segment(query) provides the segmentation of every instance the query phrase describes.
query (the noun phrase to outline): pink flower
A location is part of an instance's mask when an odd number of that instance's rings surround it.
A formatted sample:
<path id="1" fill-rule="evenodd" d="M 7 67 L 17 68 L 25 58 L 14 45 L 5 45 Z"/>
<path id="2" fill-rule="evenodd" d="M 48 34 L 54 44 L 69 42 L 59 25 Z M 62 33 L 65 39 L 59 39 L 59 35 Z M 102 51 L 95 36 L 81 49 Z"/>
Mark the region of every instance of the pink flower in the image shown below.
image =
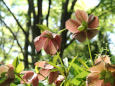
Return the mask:
<path id="1" fill-rule="evenodd" d="M 96 16 L 90 15 L 88 18 L 88 14 L 84 11 L 82 10 L 78 10 L 75 12 L 76 18 L 76 20 L 70 19 L 66 21 L 66 29 L 67 29 L 71 32 L 73 33 L 73 37 L 77 39 L 78 41 L 83 42 L 87 39 L 85 38 L 88 37 L 88 39 L 92 39 L 98 32 L 98 30 L 96 28 L 98 27 L 99 23 L 98 17 Z"/>
<path id="2" fill-rule="evenodd" d="M 32 86 L 38 86 L 39 83 L 39 80 L 37 75 L 34 75 L 34 72 L 33 71 L 23 71 L 23 72 L 21 72 L 23 74 L 24 73 L 24 76 L 22 77 L 24 79 L 21 81 L 22 84 L 26 82 L 26 83 L 29 83 L 32 84 Z M 25 80 L 23 81 L 23 80 Z M 25 81 L 25 82 L 24 82 Z"/>
<path id="3" fill-rule="evenodd" d="M 0 68 L 0 76 L 1 78 L 1 74 L 6 72 L 5 76 L 6 78 L 1 84 L 0 82 L 0 86 L 7 86 L 11 85 L 9 84 L 13 82 L 15 78 L 14 69 L 13 65 L 9 64 L 7 65 L 1 65 Z"/>
<path id="4" fill-rule="evenodd" d="M 114 85 L 112 85 L 115 86 L 115 70 L 115 66 L 113 65 L 109 65 L 111 64 L 110 59 L 108 56 L 104 55 L 99 57 L 98 57 L 95 62 L 95 66 L 92 67 L 88 70 L 91 72 L 88 76 L 87 79 L 86 86 L 112 86 L 111 83 L 111 81 L 110 83 L 111 79 L 114 80 L 114 82 L 112 82 Z M 110 80 L 110 81 L 107 81 L 106 82 L 105 84 L 105 79 L 106 80 L 109 80 Z"/>
<path id="5" fill-rule="evenodd" d="M 57 85 L 55 86 L 60 86 L 58 85 L 57 84 L 59 84 L 58 81 L 60 82 L 61 85 L 62 79 L 58 78 L 59 76 L 59 72 L 58 71 L 52 72 L 51 71 L 53 68 L 54 70 L 54 67 L 46 62 L 47 61 L 38 61 L 40 62 L 36 62 L 35 65 L 41 68 L 38 74 L 38 79 L 41 80 L 45 80 L 48 76 L 48 80 L 49 84 L 55 83 L 55 84 Z"/>
<path id="6" fill-rule="evenodd" d="M 36 37 L 34 41 L 35 47 L 38 52 L 43 48 L 47 54 L 53 55 L 57 53 L 56 52 L 60 49 L 61 43 L 61 39 L 60 35 L 55 34 L 48 31 L 44 31 L 40 36 Z"/>

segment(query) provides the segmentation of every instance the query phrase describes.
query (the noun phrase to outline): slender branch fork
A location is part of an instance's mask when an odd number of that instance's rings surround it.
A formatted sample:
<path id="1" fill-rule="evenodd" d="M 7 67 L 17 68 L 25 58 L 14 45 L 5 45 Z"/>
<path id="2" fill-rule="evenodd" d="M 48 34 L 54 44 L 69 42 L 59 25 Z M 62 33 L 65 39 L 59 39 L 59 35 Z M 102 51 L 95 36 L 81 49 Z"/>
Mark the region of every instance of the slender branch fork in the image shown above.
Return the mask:
<path id="1" fill-rule="evenodd" d="M 3 23 L 6 27 L 12 34 L 17 43 L 20 48 L 22 53 L 24 54 L 23 50 L 16 36 L 13 32 L 11 28 L 1 19 L 0 18 L 1 23 L 2 21 Z"/>
<path id="2" fill-rule="evenodd" d="M 4 1 L 5 0 L 2 0 L 3 3 L 7 9 L 11 14 L 15 20 L 19 27 L 20 27 L 24 34 L 26 34 L 25 30 L 24 29 L 21 25 L 16 17 L 10 9 L 6 4 Z"/>

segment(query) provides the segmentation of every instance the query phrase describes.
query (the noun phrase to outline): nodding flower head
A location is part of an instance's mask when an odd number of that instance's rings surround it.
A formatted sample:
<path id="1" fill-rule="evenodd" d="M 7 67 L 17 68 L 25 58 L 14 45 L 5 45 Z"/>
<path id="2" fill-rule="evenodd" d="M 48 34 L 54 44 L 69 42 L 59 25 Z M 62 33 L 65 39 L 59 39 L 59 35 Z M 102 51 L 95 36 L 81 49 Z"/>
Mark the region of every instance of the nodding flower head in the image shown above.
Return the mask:
<path id="1" fill-rule="evenodd" d="M 61 43 L 61 39 L 60 35 L 55 34 L 48 31 L 44 31 L 40 36 L 36 37 L 34 41 L 35 47 L 38 52 L 43 48 L 47 54 L 53 55 L 57 53 L 56 52 L 60 49 Z"/>
<path id="2" fill-rule="evenodd" d="M 96 28 L 98 27 L 99 23 L 98 17 L 96 16 L 90 15 L 88 18 L 88 15 L 85 11 L 81 10 L 77 10 L 75 13 L 76 19 L 74 19 L 76 20 L 70 19 L 66 21 L 66 29 L 67 29 L 71 32 L 73 33 L 73 38 L 76 38 L 78 41 L 83 42 L 86 40 L 86 36 L 89 40 L 92 39 L 98 32 L 98 30 Z"/>

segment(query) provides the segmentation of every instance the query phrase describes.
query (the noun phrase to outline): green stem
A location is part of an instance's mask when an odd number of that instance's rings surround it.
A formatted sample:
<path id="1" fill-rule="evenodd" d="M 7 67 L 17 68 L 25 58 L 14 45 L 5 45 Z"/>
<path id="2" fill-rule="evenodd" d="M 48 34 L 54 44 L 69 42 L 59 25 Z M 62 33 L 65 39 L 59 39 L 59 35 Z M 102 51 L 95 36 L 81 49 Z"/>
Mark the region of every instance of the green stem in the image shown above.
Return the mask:
<path id="1" fill-rule="evenodd" d="M 89 38 L 88 40 L 88 46 L 90 57 L 90 59 L 93 66 L 92 54 L 91 56 L 91 54 L 90 43 Z"/>

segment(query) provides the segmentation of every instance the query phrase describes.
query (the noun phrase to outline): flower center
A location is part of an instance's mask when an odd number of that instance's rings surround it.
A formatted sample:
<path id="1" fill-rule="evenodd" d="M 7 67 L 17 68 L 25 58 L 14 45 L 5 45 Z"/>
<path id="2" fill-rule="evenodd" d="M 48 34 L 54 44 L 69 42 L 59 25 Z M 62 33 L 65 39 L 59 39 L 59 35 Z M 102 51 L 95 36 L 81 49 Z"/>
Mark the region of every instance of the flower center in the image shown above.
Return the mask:
<path id="1" fill-rule="evenodd" d="M 50 39 L 54 38 L 53 37 L 51 33 L 50 33 L 46 34 L 43 36 Z"/>
<path id="2" fill-rule="evenodd" d="M 82 23 L 78 28 L 79 31 L 87 30 L 88 26 L 88 23 L 84 21 Z"/>

